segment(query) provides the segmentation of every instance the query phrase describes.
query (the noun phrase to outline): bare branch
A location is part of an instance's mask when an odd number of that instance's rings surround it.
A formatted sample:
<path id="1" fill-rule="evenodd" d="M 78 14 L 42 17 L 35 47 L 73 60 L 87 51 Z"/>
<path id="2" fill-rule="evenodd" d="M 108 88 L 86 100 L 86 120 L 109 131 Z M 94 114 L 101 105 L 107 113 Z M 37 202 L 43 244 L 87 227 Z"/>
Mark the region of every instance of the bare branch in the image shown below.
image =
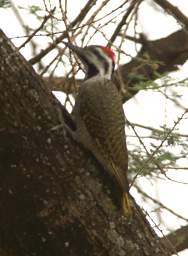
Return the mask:
<path id="1" fill-rule="evenodd" d="M 174 124 L 172 128 L 167 132 L 164 138 L 159 145 L 153 152 L 152 154 L 149 154 L 149 158 L 145 161 L 140 169 L 133 179 L 131 183 L 130 187 L 133 186 L 134 183 L 137 178 L 143 171 L 146 167 L 147 165 L 150 161 L 154 161 L 155 163 L 155 161 L 154 157 L 156 153 L 157 153 L 164 143 L 168 138 L 174 130 L 179 123 L 184 117 L 187 113 L 187 110 L 185 110 L 182 114 L 177 120 Z M 157 167 L 161 170 L 164 175 L 165 175 L 165 174 L 158 163 L 156 163 Z M 167 177 L 168 179 L 170 178 L 168 177 Z"/>
<path id="2" fill-rule="evenodd" d="M 166 238 L 173 244 L 176 249 L 177 252 L 184 251 L 182 250 L 188 249 L 188 226 L 183 226 L 185 227 L 182 227 L 178 229 L 177 230 L 172 232 L 168 235 L 167 234 L 165 239 L 165 237 L 162 237 L 160 240 L 164 242 L 165 244 L 166 242 Z"/>
<path id="3" fill-rule="evenodd" d="M 19 46 L 18 50 L 19 48 L 19 51 L 22 47 L 26 47 L 25 46 L 28 42 L 32 40 L 32 39 L 38 31 L 40 31 L 48 20 L 50 17 L 51 19 L 51 17 L 55 10 L 55 8 L 53 8 L 50 13 L 46 16 L 44 18 L 40 26 L 30 35 L 29 36 L 25 42 Z"/>
<path id="4" fill-rule="evenodd" d="M 163 204 L 157 200 L 146 193 L 140 188 L 136 185 L 133 186 L 138 190 L 139 194 L 140 193 L 145 197 L 149 199 L 162 208 L 166 210 L 177 217 L 183 220 L 188 221 L 188 218 L 186 218 L 179 214 L 174 211 Z"/>
<path id="5" fill-rule="evenodd" d="M 161 7 L 167 12 L 172 15 L 175 19 L 181 23 L 185 29 L 188 29 L 188 17 L 183 14 L 180 10 L 169 2 L 165 0 L 152 0 L 156 3 Z"/>
<path id="6" fill-rule="evenodd" d="M 133 127 L 135 126 L 141 128 L 149 130 L 152 132 L 155 132 L 159 134 L 164 135 L 164 131 L 159 129 L 153 128 L 155 127 L 140 124 L 136 123 L 131 123 Z M 188 134 L 182 134 L 175 132 L 173 132 L 172 135 L 175 136 L 188 138 Z"/>
<path id="7" fill-rule="evenodd" d="M 63 39 L 67 37 L 67 31 L 65 30 L 59 37 L 55 39 L 56 40 L 45 49 L 43 50 L 37 55 L 31 59 L 30 59 L 29 63 L 33 65 L 37 63 L 38 62 L 52 50 L 61 42 L 62 42 Z M 91 9 L 95 4 L 97 0 L 89 0 L 86 4 L 84 8 L 80 11 L 79 15 L 69 24 L 68 29 L 72 28 L 82 21 L 85 17 L 85 16 Z"/>
<path id="8" fill-rule="evenodd" d="M 108 43 L 108 46 L 111 46 L 120 32 L 121 28 L 125 25 L 127 19 L 131 13 L 134 9 L 135 5 L 136 5 L 140 4 L 142 0 L 133 0 L 129 7 L 128 7 L 127 11 L 116 28 Z"/>

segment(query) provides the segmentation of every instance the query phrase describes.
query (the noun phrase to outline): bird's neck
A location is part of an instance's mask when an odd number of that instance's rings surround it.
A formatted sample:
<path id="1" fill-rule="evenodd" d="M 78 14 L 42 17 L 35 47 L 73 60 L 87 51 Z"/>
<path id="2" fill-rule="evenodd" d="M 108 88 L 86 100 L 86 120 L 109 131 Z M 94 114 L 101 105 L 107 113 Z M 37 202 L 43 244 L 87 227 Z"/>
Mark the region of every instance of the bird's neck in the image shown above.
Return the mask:
<path id="1" fill-rule="evenodd" d="M 103 79 L 111 80 L 111 76 L 107 75 L 100 75 L 100 73 L 97 74 L 93 76 L 87 76 L 86 75 L 85 80 L 96 80 L 104 78 Z"/>
<path id="2" fill-rule="evenodd" d="M 95 82 L 96 80 L 96 82 L 102 79 L 110 80 L 112 79 L 106 76 L 101 76 L 100 74 L 98 75 L 93 76 L 89 77 L 87 77 L 86 76 L 85 81 L 90 82 L 90 81 Z"/>

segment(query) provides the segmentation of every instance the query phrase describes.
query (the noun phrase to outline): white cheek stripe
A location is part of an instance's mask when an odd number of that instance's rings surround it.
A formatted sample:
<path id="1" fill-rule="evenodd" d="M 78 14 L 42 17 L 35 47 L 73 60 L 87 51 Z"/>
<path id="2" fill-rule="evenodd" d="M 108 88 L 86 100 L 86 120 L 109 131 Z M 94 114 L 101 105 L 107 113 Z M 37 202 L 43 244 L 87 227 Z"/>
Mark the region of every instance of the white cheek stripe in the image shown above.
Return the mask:
<path id="1" fill-rule="evenodd" d="M 107 63 L 108 61 L 109 67 L 106 73 L 105 74 L 105 70 L 102 71 L 104 72 L 103 76 L 105 76 L 109 79 L 111 79 L 112 71 L 113 71 L 112 68 L 113 70 L 112 62 L 111 58 L 106 55 L 108 54 L 105 54 L 103 50 L 101 48 L 97 48 L 97 49 L 103 58 L 106 59 Z"/>
<path id="2" fill-rule="evenodd" d="M 90 61 L 98 70 L 100 74 L 100 76 L 105 77 L 108 79 L 111 79 L 112 72 L 113 66 L 112 67 L 112 62 L 111 58 L 110 58 L 106 55 L 102 49 L 98 48 L 96 48 L 96 49 L 103 58 L 108 62 L 109 66 L 109 67 L 107 71 L 107 73 L 105 70 L 103 66 L 102 64 L 101 66 L 101 62 L 94 53 L 90 52 L 91 53 L 88 53 Z"/>

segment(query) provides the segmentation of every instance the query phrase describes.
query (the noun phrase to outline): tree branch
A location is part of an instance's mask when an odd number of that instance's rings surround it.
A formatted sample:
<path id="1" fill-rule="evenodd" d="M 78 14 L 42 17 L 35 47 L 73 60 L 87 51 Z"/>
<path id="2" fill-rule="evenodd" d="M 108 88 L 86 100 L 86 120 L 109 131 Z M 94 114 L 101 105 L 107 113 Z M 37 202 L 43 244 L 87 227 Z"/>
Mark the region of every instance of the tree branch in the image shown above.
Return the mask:
<path id="1" fill-rule="evenodd" d="M 38 28 L 30 35 L 28 37 L 25 42 L 24 42 L 19 46 L 19 50 L 24 47 L 25 47 L 25 45 L 29 42 L 30 42 L 37 32 L 41 30 L 44 26 L 45 24 L 51 17 L 55 10 L 55 8 L 46 16 L 45 16 L 42 22 Z"/>
<path id="2" fill-rule="evenodd" d="M 123 26 L 124 26 L 127 20 L 127 19 L 131 13 L 134 9 L 135 5 L 139 4 L 142 1 L 138 0 L 133 0 L 130 5 L 125 14 L 122 18 L 120 22 L 117 26 L 115 30 L 108 43 L 109 48 L 112 45 L 116 38 L 118 34 L 119 34 L 122 27 Z"/>
<path id="3" fill-rule="evenodd" d="M 141 90 L 142 87 L 138 87 L 140 83 L 147 83 L 156 79 L 164 75 L 168 72 L 174 71 L 178 69 L 177 65 L 183 65 L 188 58 L 188 33 L 184 30 L 179 30 L 168 36 L 157 40 L 150 41 L 145 38 L 144 35 L 141 35 L 142 48 L 136 57 L 131 60 L 130 62 L 118 67 L 114 74 L 113 78 L 117 88 L 121 89 L 120 82 L 123 82 L 123 90 L 121 91 L 124 102 L 128 100 Z M 62 77 L 56 78 L 57 77 L 51 78 L 48 84 L 51 90 L 59 90 L 63 91 L 67 93 L 75 93 L 75 87 L 71 86 L 72 82 L 72 78 L 68 80 Z M 81 80 L 77 80 L 77 90 L 82 82 Z M 49 78 L 44 78 L 47 83 Z M 118 77 L 121 76 L 121 79 Z"/>
<path id="4" fill-rule="evenodd" d="M 174 246 L 175 247 L 177 252 L 178 252 L 182 251 L 188 248 L 188 226 L 183 226 L 185 227 L 182 227 L 177 230 L 172 232 L 165 237 L 161 238 L 161 241 L 163 241 L 163 243 L 166 243 L 166 240 L 170 241 Z"/>
<path id="5" fill-rule="evenodd" d="M 182 24 L 185 29 L 188 29 L 188 17 L 183 14 L 180 10 L 169 2 L 165 0 L 152 0 L 156 3 L 161 7 L 167 12 L 173 16 L 176 20 Z"/>
<path id="6" fill-rule="evenodd" d="M 135 186 L 135 187 L 139 193 L 140 193 L 145 197 L 149 199 L 156 204 L 162 209 L 164 209 L 171 213 L 172 214 L 180 219 L 187 221 L 188 221 L 188 219 L 182 216 L 166 206 L 162 203 L 156 199 L 152 197 L 146 193 L 136 185 Z"/>
<path id="7" fill-rule="evenodd" d="M 67 30 L 65 30 L 59 37 L 55 39 L 56 40 L 45 49 L 43 50 L 37 55 L 31 59 L 30 59 L 29 63 L 33 65 L 37 63 L 38 62 L 52 50 L 60 43 L 61 43 L 63 39 L 67 36 Z M 69 24 L 68 29 L 71 29 L 75 27 L 78 22 L 80 23 L 85 17 L 86 13 L 95 5 L 96 1 L 97 0 L 88 0 L 88 1 L 84 7 L 80 12 L 78 16 Z"/>

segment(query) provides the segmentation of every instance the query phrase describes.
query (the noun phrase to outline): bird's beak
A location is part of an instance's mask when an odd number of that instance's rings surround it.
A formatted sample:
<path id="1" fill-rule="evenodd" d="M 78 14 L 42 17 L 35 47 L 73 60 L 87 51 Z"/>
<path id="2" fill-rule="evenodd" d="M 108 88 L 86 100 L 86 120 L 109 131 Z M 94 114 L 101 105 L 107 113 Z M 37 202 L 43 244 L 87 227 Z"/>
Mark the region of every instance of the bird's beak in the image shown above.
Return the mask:
<path id="1" fill-rule="evenodd" d="M 68 42 L 64 42 L 63 40 L 63 42 L 69 49 L 73 51 L 73 53 L 75 53 L 83 66 L 83 69 L 86 74 L 87 74 L 89 65 L 87 58 L 87 52 L 86 48 L 79 47 L 72 44 Z"/>
<path id="2" fill-rule="evenodd" d="M 84 52 L 84 49 L 81 47 L 79 47 L 68 42 L 64 42 L 64 41 L 62 42 L 71 50 L 75 53 L 76 53 L 76 54 L 81 60 L 84 59 L 84 54 L 85 56 Z"/>

